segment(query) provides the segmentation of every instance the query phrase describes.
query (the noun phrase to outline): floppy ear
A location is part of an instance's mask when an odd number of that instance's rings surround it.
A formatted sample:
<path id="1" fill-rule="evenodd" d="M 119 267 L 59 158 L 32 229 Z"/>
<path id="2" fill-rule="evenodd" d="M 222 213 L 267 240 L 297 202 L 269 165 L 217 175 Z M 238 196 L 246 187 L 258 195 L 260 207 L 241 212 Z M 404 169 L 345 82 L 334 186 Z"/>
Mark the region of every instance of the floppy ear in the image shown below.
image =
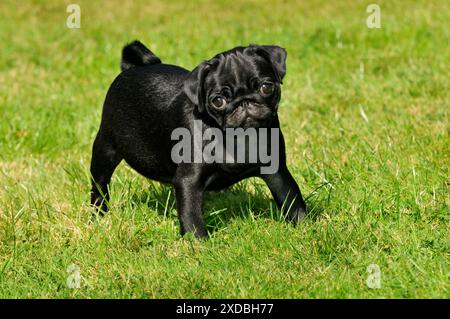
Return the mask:
<path id="1" fill-rule="evenodd" d="M 205 78 L 209 71 L 210 67 L 209 62 L 203 62 L 190 72 L 184 82 L 184 86 L 183 88 L 185 93 L 194 105 L 198 105 L 198 112 L 203 113 L 205 109 L 204 100 L 204 88 L 203 86 Z"/>
<path id="2" fill-rule="evenodd" d="M 286 73 L 286 61 L 287 53 L 285 49 L 281 47 L 272 45 L 251 45 L 250 48 L 254 48 L 256 53 L 264 58 L 270 62 L 274 71 L 278 81 L 281 83 Z"/>

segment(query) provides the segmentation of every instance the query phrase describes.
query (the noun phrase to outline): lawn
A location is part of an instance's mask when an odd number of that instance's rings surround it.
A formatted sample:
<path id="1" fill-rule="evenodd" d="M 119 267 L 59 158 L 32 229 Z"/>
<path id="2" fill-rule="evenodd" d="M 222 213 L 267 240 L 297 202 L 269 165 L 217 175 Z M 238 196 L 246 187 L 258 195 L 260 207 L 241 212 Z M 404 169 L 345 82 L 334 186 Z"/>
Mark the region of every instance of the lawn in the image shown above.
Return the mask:
<path id="1" fill-rule="evenodd" d="M 81 29 L 69 29 L 66 25 L 68 1 L 0 1 L 0 297 L 7 298 L 315 298 L 449 298 L 449 128 L 448 116 L 450 92 L 450 3 L 446 1 L 377 1 L 381 10 L 381 28 L 366 27 L 368 1 L 76 1 L 81 7 Z M 111 213 L 90 225 L 89 188 L 90 149 L 100 122 L 102 103 L 109 85 L 119 72 L 120 51 L 124 44 L 138 38 L 167 63 L 190 68 L 226 49 L 251 43 L 283 45 L 288 51 L 287 70 L 279 112 L 287 147 L 288 165 L 306 198 L 311 217 L 296 228 L 284 222 L 263 182 L 251 178 L 228 190 L 206 195 L 204 215 L 211 238 L 203 241 L 180 237 L 172 188 L 142 178 L 123 162 L 118 168 L 111 183 Z M 370 283 L 379 278 L 377 288 Z M 72 285 L 80 277 L 79 287 Z"/>

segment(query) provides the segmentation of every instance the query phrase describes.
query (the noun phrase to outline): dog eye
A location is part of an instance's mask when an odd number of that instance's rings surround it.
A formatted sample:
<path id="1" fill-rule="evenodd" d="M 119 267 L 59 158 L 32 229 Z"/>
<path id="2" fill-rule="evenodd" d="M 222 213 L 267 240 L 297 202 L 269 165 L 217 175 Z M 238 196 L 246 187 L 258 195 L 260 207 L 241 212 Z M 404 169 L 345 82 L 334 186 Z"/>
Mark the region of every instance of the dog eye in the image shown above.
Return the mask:
<path id="1" fill-rule="evenodd" d="M 260 87 L 260 91 L 262 95 L 271 95 L 274 91 L 275 87 L 273 83 L 269 82 L 264 82 Z"/>
<path id="2" fill-rule="evenodd" d="M 224 97 L 220 96 L 217 96 L 212 99 L 211 103 L 214 107 L 219 108 L 224 107 L 227 103 L 226 99 Z"/>

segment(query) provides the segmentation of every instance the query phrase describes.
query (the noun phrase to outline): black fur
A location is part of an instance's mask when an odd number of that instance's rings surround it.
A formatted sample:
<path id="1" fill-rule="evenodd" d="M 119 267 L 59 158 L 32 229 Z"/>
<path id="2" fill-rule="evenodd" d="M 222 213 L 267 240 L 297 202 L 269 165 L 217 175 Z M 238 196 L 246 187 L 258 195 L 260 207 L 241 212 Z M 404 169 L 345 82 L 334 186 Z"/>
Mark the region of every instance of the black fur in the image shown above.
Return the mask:
<path id="1" fill-rule="evenodd" d="M 161 60 L 146 47 L 139 41 L 136 40 L 129 44 L 124 47 L 122 51 L 121 70 L 124 71 L 137 66 L 140 66 L 156 64 L 161 64 Z"/>
<path id="2" fill-rule="evenodd" d="M 281 82 L 286 72 L 286 50 L 276 46 L 261 46 L 237 47 L 200 64 L 192 72 L 180 67 L 161 63 L 160 59 L 139 42 L 135 41 L 123 49 L 122 72 L 111 85 L 105 100 L 100 128 L 93 146 L 91 169 L 92 180 L 91 203 L 101 212 L 106 212 L 109 198 L 108 185 L 115 168 L 123 159 L 138 172 L 148 178 L 173 185 L 175 190 L 177 208 L 181 225 L 181 233 L 192 232 L 199 237 L 207 235 L 202 217 L 202 199 L 204 191 L 224 189 L 247 177 L 258 176 L 266 182 L 278 206 L 284 206 L 288 219 L 295 223 L 305 216 L 306 207 L 297 184 L 289 172 L 286 164 L 284 139 L 280 131 L 279 144 L 279 170 L 271 175 L 260 175 L 260 163 L 229 164 L 225 163 L 176 164 L 172 161 L 171 151 L 176 141 L 171 141 L 171 133 L 175 128 L 184 127 L 192 132 L 194 120 L 202 120 L 205 126 L 224 130 L 230 127 L 256 127 L 279 128 L 277 109 L 281 94 Z M 229 90 L 226 106 L 219 109 L 212 106 L 211 99 L 224 90 Z M 273 93 L 268 97 L 259 92 L 262 81 L 270 81 L 273 85 Z"/>

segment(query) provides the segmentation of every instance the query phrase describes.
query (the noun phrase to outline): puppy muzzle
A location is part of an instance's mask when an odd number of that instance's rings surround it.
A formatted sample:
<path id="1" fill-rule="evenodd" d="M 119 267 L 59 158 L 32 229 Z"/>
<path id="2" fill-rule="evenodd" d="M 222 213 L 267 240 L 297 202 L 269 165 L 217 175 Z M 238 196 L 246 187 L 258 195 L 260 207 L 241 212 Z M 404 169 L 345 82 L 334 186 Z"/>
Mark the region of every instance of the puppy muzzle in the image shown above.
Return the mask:
<path id="1" fill-rule="evenodd" d="M 235 127 L 241 127 L 245 128 L 252 127 L 263 127 L 269 125 L 271 121 L 275 118 L 276 114 L 276 110 L 273 110 L 266 105 L 258 103 L 251 101 L 244 101 L 238 105 L 230 115 L 227 122 Z"/>

